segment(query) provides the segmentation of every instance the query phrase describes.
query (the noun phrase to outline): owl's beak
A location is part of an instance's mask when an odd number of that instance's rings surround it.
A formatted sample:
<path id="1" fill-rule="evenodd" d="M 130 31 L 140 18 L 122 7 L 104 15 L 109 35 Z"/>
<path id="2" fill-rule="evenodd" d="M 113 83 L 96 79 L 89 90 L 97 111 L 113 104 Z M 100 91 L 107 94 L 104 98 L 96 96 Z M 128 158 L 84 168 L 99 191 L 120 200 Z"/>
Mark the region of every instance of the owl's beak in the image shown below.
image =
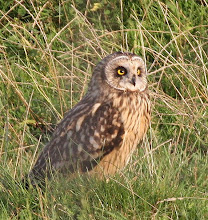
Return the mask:
<path id="1" fill-rule="evenodd" d="M 145 90 L 147 84 L 145 80 L 142 78 L 141 78 L 134 74 L 132 74 L 131 78 L 129 77 L 130 78 L 125 77 L 120 81 L 119 85 L 123 88 L 125 89 L 123 90 L 135 91 L 139 91 L 141 92 Z"/>
<path id="2" fill-rule="evenodd" d="M 131 82 L 133 85 L 134 87 L 136 84 L 136 78 L 134 74 L 131 80 Z"/>
<path id="3" fill-rule="evenodd" d="M 138 91 L 138 89 L 141 93 L 146 87 L 146 83 L 145 85 L 144 81 L 141 80 L 137 75 L 133 75 L 130 81 L 130 90 L 134 91 Z"/>

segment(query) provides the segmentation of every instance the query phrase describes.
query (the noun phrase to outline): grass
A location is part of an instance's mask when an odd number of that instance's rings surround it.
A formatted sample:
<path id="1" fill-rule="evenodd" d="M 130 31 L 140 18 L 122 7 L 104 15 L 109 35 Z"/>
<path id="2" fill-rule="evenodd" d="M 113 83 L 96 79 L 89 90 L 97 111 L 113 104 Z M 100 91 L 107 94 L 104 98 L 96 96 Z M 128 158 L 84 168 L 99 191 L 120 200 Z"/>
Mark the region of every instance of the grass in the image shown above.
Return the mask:
<path id="1" fill-rule="evenodd" d="M 0 0 L 0 131 L 0 178 L 6 187 L 0 184 L 0 219 L 169 219 L 208 219 L 208 161 L 207 157 L 208 137 L 208 37 L 208 4 L 206 0 L 174 1 L 147 0 L 143 1 L 114 1 L 104 0 L 99 3 L 89 0 L 86 4 L 81 1 L 6 1 Z M 118 50 L 134 52 L 144 58 L 147 65 L 149 86 L 152 103 L 152 119 L 149 131 L 127 168 L 107 182 L 91 179 L 81 176 L 73 180 L 63 177 L 49 182 L 45 192 L 33 189 L 25 190 L 17 184 L 30 169 L 42 147 L 47 143 L 56 124 L 63 117 L 64 113 L 80 100 L 85 92 L 94 66 L 105 55 Z"/>

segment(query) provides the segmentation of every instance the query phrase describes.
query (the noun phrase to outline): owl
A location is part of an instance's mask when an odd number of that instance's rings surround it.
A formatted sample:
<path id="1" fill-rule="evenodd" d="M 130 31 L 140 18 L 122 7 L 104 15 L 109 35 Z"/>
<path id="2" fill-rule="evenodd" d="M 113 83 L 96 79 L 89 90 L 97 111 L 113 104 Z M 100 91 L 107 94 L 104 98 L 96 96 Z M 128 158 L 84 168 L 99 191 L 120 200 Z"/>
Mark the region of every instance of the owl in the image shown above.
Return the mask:
<path id="1" fill-rule="evenodd" d="M 125 167 L 138 144 L 142 139 L 147 131 L 150 120 L 150 104 L 146 74 L 146 70 L 144 62 L 139 56 L 131 53 L 116 52 L 106 57 L 99 62 L 95 68 L 91 79 L 88 86 L 88 90 L 82 100 L 71 109 L 57 126 L 49 143 L 43 149 L 28 176 L 31 182 L 34 183 L 39 180 L 45 180 L 46 177 L 50 177 L 55 172 L 59 172 L 68 175 L 73 175 L 77 173 L 86 173 L 101 178 L 113 175 L 121 170 Z"/>

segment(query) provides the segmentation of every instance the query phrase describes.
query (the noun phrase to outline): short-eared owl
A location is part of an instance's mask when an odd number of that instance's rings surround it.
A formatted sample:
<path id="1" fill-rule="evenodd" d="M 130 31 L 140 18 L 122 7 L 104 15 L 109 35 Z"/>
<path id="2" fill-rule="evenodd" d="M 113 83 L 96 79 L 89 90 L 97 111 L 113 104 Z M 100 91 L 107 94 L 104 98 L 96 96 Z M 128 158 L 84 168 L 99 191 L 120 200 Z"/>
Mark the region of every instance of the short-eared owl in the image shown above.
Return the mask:
<path id="1" fill-rule="evenodd" d="M 150 104 L 147 85 L 146 72 L 145 64 L 141 58 L 135 54 L 129 53 L 116 52 L 106 57 L 98 63 L 95 69 L 86 94 L 82 100 L 69 111 L 58 125 L 49 143 L 45 146 L 32 170 L 29 172 L 29 179 L 33 182 L 39 179 L 43 179 L 54 171 L 65 173 L 85 172 L 100 177 L 111 175 L 124 168 L 139 142 L 142 139 L 148 128 L 150 119 Z"/>

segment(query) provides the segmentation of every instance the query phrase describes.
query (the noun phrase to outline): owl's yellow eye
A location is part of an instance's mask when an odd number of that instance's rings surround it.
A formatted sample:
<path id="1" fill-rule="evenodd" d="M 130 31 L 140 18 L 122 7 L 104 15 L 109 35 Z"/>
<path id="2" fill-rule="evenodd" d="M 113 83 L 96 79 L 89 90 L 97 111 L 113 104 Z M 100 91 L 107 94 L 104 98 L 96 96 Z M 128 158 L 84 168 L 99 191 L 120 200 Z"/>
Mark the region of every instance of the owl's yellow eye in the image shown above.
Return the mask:
<path id="1" fill-rule="evenodd" d="M 124 75 L 125 73 L 125 71 L 120 69 L 118 69 L 117 72 L 119 75 Z"/>
<path id="2" fill-rule="evenodd" d="M 118 67 L 117 70 L 116 70 L 118 75 L 121 76 L 125 75 L 127 72 L 127 70 L 123 67 Z"/>
<path id="3" fill-rule="evenodd" d="M 137 71 L 137 75 L 140 76 L 141 72 L 141 70 L 139 68 Z"/>

